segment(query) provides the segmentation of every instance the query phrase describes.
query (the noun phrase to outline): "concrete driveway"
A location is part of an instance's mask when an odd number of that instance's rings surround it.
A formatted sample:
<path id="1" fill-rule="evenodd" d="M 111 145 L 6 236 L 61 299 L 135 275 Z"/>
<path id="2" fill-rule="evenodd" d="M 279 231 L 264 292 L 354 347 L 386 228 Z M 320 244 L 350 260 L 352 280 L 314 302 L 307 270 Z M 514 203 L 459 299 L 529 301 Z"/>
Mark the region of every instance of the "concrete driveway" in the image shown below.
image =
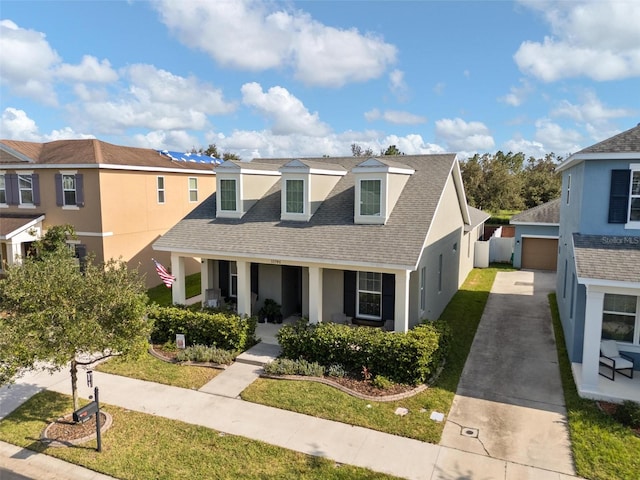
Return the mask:
<path id="1" fill-rule="evenodd" d="M 460 381 L 456 395 L 443 434 L 441 445 L 519 464 L 571 475 L 575 474 L 571 452 L 563 394 L 547 295 L 555 289 L 555 273 L 535 271 L 498 272 Z"/>

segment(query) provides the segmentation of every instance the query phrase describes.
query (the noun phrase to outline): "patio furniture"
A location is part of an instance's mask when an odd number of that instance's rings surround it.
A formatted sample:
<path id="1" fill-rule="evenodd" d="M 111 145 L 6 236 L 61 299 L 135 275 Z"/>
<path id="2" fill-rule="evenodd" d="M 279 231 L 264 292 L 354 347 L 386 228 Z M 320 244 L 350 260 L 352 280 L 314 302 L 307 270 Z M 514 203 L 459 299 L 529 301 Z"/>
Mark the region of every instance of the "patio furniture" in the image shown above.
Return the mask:
<path id="1" fill-rule="evenodd" d="M 611 377 L 599 371 L 599 374 L 611 380 L 615 381 L 615 373 L 617 372 L 629 378 L 633 378 L 634 363 L 633 358 L 623 353 L 619 352 L 616 340 L 601 340 L 599 365 L 611 370 Z M 629 370 L 629 374 L 623 373 L 624 370 Z"/>

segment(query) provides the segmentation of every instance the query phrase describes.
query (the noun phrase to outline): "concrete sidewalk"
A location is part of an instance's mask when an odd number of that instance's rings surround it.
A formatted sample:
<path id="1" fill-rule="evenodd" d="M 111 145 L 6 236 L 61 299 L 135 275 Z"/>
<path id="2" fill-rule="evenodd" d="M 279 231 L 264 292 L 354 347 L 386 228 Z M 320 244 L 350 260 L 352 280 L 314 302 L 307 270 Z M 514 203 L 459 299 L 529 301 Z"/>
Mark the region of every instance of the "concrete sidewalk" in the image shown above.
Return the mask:
<path id="1" fill-rule="evenodd" d="M 178 388 L 94 371 L 94 384 L 100 388 L 101 401 L 106 404 L 204 426 L 219 431 L 261 441 L 311 455 L 325 457 L 341 463 L 359 466 L 409 479 L 422 480 L 449 480 L 454 479 L 477 480 L 566 480 L 574 478 L 564 463 L 555 464 L 555 454 L 548 450 L 551 460 L 545 465 L 531 460 L 530 448 L 537 448 L 541 441 L 557 442 L 554 438 L 535 439 L 526 436 L 526 432 L 516 428 L 506 410 L 497 411 L 489 416 L 494 423 L 503 425 L 504 429 L 495 429 L 494 442 L 514 442 L 524 453 L 523 457 L 497 458 L 483 450 L 476 451 L 478 439 L 472 439 L 473 448 L 448 442 L 446 434 L 440 446 L 243 401 L 236 397 L 257 374 L 259 368 L 251 363 L 238 364 L 214 379 L 199 391 Z M 85 479 L 107 480 L 105 476 L 91 477 L 97 473 L 55 459 L 46 455 L 12 450 L 17 448 L 0 443 L 0 459 L 3 465 L 30 478 Z M 67 370 L 51 375 L 40 373 L 29 374 L 10 387 L 0 388 L 0 419 L 33 395 L 44 388 L 70 395 L 70 382 Z M 513 300 L 520 295 L 531 295 L 535 288 L 528 277 L 516 281 L 499 273 L 480 327 L 478 335 L 493 336 L 503 335 L 491 323 L 494 316 L 512 316 L 514 312 L 500 310 L 504 299 Z M 489 389 L 479 389 L 472 379 L 483 380 L 468 373 L 490 363 L 491 349 L 477 347 L 475 342 L 458 393 L 475 396 L 474 400 L 514 406 L 513 398 L 521 397 L 527 390 L 497 390 L 499 397 L 489 397 Z M 454 433 L 457 443 L 461 428 L 455 426 L 456 419 L 467 422 L 463 415 L 470 413 L 476 427 L 484 412 L 477 403 L 470 403 L 468 413 L 458 394 L 444 432 Z M 549 400 L 533 396 L 526 405 L 533 412 L 552 412 L 560 417 L 560 430 L 566 431 L 559 401 L 554 396 Z M 264 359 L 274 355 L 274 348 L 263 345 L 261 350 L 248 354 L 249 360 Z M 27 470 L 36 463 L 44 470 L 58 473 L 53 477 L 28 476 Z M 79 381 L 79 396 L 86 398 L 94 392 Z M 503 363 L 508 371 L 510 359 L 504 362 L 492 351 L 498 366 Z M 490 430 L 481 425 L 482 439 Z M 524 375 L 521 367 L 513 376 Z M 536 384 L 531 384 L 531 391 L 536 392 Z M 530 331 L 523 336 L 529 341 Z M 507 382 L 518 380 L 508 376 Z M 509 292 L 500 290 L 505 285 Z M 103 438 L 108 442 L 108 432 Z"/>

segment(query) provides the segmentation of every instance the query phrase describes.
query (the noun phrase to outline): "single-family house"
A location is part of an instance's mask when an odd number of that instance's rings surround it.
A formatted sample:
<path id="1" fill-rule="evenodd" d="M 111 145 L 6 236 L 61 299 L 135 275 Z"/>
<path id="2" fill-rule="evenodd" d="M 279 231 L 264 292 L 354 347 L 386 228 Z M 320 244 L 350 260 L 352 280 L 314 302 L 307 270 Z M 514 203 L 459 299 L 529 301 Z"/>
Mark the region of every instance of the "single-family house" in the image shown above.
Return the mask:
<path id="1" fill-rule="evenodd" d="M 488 215 L 467 205 L 458 162 L 454 154 L 435 155 L 290 159 L 257 159 L 250 162 L 227 161 L 216 168 L 216 192 L 154 243 L 154 249 L 171 253 L 171 269 L 178 279 L 173 288 L 173 302 L 184 303 L 183 261 L 194 256 L 202 260 L 202 291 L 214 290 L 235 304 L 239 313 L 249 315 L 258 311 L 267 298 L 281 304 L 283 315 L 301 314 L 314 323 L 347 317 L 354 322 L 405 331 L 425 319 L 436 319 L 474 266 L 474 246 Z"/>
<path id="2" fill-rule="evenodd" d="M 152 250 L 151 244 L 216 189 L 212 158 L 193 156 L 190 161 L 178 160 L 167 152 L 115 145 L 94 139 L 81 139 L 39 143 L 0 139 L 0 269 L 19 261 L 28 252 L 31 245 L 49 226 L 71 224 L 76 230 L 75 250 L 79 256 L 91 251 L 99 262 L 120 257 L 146 275 L 147 287 L 160 283 L 151 258 L 155 254 L 161 262 L 169 262 L 170 258 Z M 199 262 L 193 262 L 194 266 L 199 269 Z"/>
<path id="3" fill-rule="evenodd" d="M 626 354 L 629 358 L 618 362 L 616 368 L 634 362 L 636 370 L 640 369 L 640 125 L 573 154 L 556 169 L 562 173 L 562 196 L 560 202 L 560 219 L 557 285 L 557 299 L 568 351 L 579 393 L 586 397 L 618 400 L 627 398 L 640 401 L 640 382 L 621 376 L 633 374 L 632 370 L 610 371 L 612 352 Z M 615 378 L 610 380 L 602 375 Z M 624 384 L 631 388 L 623 389 Z"/>
<path id="4" fill-rule="evenodd" d="M 560 220 L 560 199 L 555 199 L 512 216 L 509 223 L 515 227 L 515 242 L 513 250 L 513 266 L 517 268 L 537 270 L 546 270 L 555 271 L 557 267 L 559 226 Z"/>

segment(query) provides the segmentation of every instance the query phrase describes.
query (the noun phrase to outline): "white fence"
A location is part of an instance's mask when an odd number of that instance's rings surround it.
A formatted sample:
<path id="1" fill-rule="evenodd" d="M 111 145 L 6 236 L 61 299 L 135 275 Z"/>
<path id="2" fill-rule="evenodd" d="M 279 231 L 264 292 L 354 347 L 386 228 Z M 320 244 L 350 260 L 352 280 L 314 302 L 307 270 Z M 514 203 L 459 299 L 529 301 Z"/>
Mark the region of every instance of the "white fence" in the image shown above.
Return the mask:
<path id="1" fill-rule="evenodd" d="M 489 264 L 494 262 L 501 263 L 511 263 L 514 249 L 515 238 L 511 237 L 502 237 L 502 226 L 495 231 L 490 239 L 486 241 L 480 241 L 476 242 L 474 262 L 474 266 L 480 268 L 487 268 Z"/>

